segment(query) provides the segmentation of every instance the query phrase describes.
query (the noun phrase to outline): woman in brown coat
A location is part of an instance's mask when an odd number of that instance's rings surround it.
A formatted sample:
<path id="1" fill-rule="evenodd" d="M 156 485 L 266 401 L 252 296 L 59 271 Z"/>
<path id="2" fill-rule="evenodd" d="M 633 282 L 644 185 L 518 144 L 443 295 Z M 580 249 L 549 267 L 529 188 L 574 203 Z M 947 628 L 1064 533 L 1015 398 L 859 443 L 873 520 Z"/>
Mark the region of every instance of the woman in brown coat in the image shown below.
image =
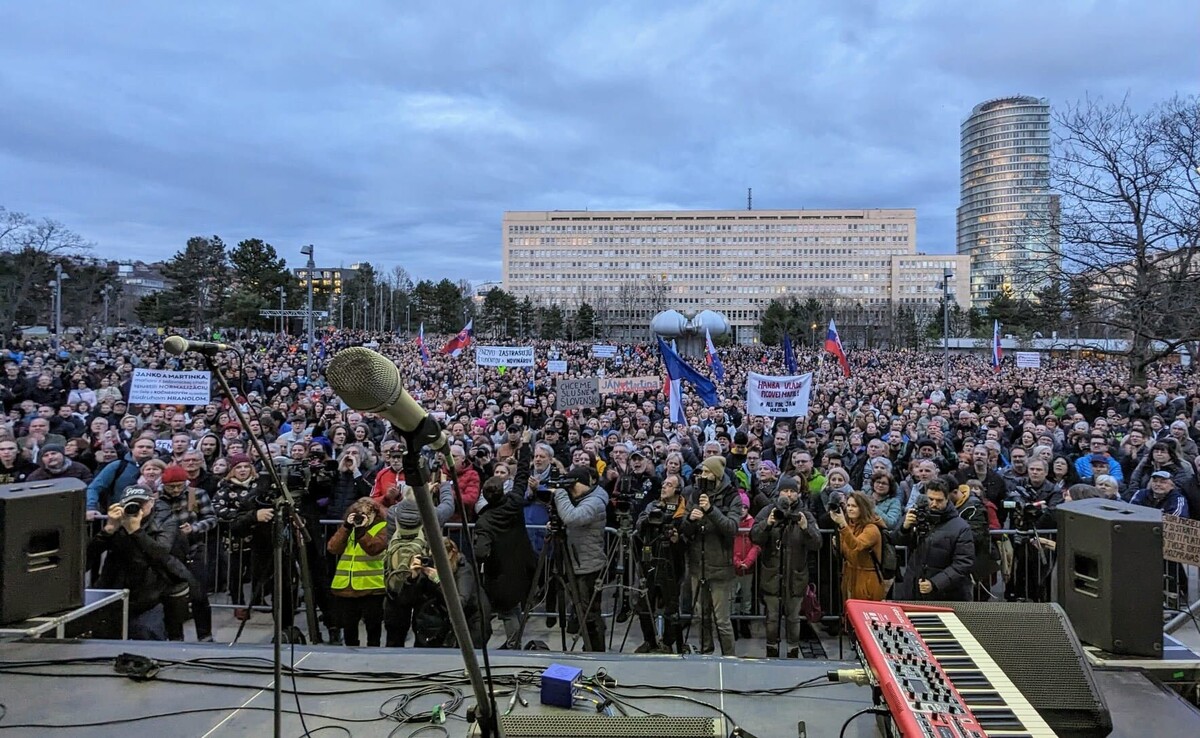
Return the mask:
<path id="1" fill-rule="evenodd" d="M 884 522 L 875 512 L 873 501 L 867 495 L 856 491 L 847 498 L 843 512 L 834 510 L 830 516 L 838 530 L 839 547 L 844 561 L 842 575 L 842 593 L 844 599 L 883 600 L 890 582 L 883 582 L 874 562 L 881 560 Z"/>

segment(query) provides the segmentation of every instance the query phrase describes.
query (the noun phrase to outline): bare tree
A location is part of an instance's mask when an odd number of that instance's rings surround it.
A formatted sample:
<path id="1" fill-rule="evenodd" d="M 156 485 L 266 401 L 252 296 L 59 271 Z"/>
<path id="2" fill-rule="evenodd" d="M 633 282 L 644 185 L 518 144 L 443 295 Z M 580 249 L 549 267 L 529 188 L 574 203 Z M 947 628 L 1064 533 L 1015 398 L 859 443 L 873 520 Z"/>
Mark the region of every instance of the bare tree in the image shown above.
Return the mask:
<path id="1" fill-rule="evenodd" d="M 36 220 L 25 214 L 11 211 L 0 206 L 0 325 L 7 327 L 16 322 L 35 322 L 47 294 L 47 281 L 52 278 L 54 262 L 90 249 L 91 245 L 80 236 L 56 221 L 49 219 Z"/>
<path id="2" fill-rule="evenodd" d="M 1200 265 L 1194 262 L 1200 231 L 1200 201 L 1196 166 L 1200 153 L 1200 102 L 1195 98 L 1174 98 L 1142 114 L 1131 110 L 1126 100 L 1114 105 L 1090 98 L 1056 111 L 1051 185 L 1060 195 L 1060 211 L 1041 214 L 1031 220 L 1031 227 L 1042 232 L 1055 228 L 1058 236 L 1047 245 L 1051 255 L 1049 269 L 1041 260 L 1027 267 L 1041 273 L 1030 275 L 1068 285 L 1086 281 L 1095 299 L 1089 310 L 1070 317 L 1082 336 L 1127 339 L 1129 347 L 1120 353 L 1128 360 L 1132 381 L 1144 384 L 1147 367 L 1183 347 L 1200 341 L 1200 323 L 1190 319 L 1200 307 Z"/>

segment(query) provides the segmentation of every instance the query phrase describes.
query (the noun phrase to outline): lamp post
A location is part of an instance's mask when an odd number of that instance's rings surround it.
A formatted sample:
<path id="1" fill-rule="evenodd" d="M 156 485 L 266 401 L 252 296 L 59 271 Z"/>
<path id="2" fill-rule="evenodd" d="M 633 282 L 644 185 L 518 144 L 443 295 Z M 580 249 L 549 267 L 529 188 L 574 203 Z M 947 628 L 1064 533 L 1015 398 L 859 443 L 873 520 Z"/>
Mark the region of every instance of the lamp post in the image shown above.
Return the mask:
<path id="1" fill-rule="evenodd" d="M 301 253 L 307 256 L 307 311 L 306 317 L 307 327 L 306 373 L 309 382 L 313 382 L 312 359 L 314 351 L 313 299 L 313 285 L 315 266 L 313 245 L 301 246 Z"/>
<path id="2" fill-rule="evenodd" d="M 286 318 L 283 314 L 285 307 L 286 290 L 284 286 L 280 285 L 276 288 L 279 294 L 280 304 L 280 310 L 279 333 L 286 333 Z"/>
<path id="3" fill-rule="evenodd" d="M 410 305 L 406 302 L 405 306 L 406 324 L 406 331 L 410 337 L 412 333 L 411 328 L 411 316 Z"/>
<path id="4" fill-rule="evenodd" d="M 62 348 L 62 281 L 70 277 L 63 272 L 61 263 L 55 263 L 55 279 L 50 283 L 54 288 L 54 310 L 55 340 L 54 344 L 56 349 Z"/>
<path id="5" fill-rule="evenodd" d="M 109 316 L 110 294 L 112 290 L 112 284 L 106 284 L 101 291 L 103 302 L 103 322 L 104 335 L 105 344 L 108 340 Z"/>
<path id="6" fill-rule="evenodd" d="M 811 335 L 811 345 L 814 350 L 817 346 L 816 341 L 815 334 L 817 326 L 817 323 L 813 322 L 810 327 Z"/>
<path id="7" fill-rule="evenodd" d="M 950 372 L 949 349 L 948 343 L 949 337 L 949 281 L 953 275 L 951 268 L 944 268 L 942 284 L 943 294 L 943 376 L 946 389 L 949 390 L 950 382 Z"/>

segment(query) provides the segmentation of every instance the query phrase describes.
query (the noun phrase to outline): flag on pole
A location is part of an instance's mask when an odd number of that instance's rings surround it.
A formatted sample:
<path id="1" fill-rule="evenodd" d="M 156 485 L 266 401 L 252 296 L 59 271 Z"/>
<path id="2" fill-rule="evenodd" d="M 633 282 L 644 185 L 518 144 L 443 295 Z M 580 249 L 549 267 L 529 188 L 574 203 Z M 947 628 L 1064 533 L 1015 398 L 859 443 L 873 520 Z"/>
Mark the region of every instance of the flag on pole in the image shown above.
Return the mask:
<path id="1" fill-rule="evenodd" d="M 706 348 L 706 361 L 718 381 L 723 381 L 724 375 L 724 369 L 719 357 L 707 326 L 705 330 Z"/>
<path id="2" fill-rule="evenodd" d="M 719 401 L 714 383 L 703 376 L 687 363 L 660 338 L 658 339 L 658 347 L 667 372 L 669 385 L 668 390 L 671 420 L 676 423 L 685 422 L 682 404 L 681 381 L 686 380 L 692 384 L 698 396 L 710 407 L 718 405 Z"/>
<path id="3" fill-rule="evenodd" d="M 462 330 L 443 347 L 440 353 L 444 355 L 448 354 L 452 356 L 457 357 L 469 344 L 473 335 L 473 319 L 466 324 Z"/>
<path id="4" fill-rule="evenodd" d="M 835 356 L 841 366 L 844 377 L 849 378 L 851 374 L 850 366 L 834 322 L 831 318 L 828 328 L 824 346 L 825 351 Z"/>
<path id="5" fill-rule="evenodd" d="M 999 325 L 998 321 L 994 321 L 992 355 L 992 364 L 994 373 L 999 373 L 1001 370 L 1001 365 L 1003 354 L 1001 345 Z"/>
<path id="6" fill-rule="evenodd" d="M 424 341 L 424 334 L 423 321 L 419 325 L 419 330 L 416 338 L 416 342 L 419 352 L 421 358 L 422 364 L 427 364 L 429 360 L 429 354 Z"/>
<path id="7" fill-rule="evenodd" d="M 791 375 L 798 374 L 797 365 L 792 342 L 789 334 L 785 333 L 783 339 L 783 358 L 786 370 Z"/>

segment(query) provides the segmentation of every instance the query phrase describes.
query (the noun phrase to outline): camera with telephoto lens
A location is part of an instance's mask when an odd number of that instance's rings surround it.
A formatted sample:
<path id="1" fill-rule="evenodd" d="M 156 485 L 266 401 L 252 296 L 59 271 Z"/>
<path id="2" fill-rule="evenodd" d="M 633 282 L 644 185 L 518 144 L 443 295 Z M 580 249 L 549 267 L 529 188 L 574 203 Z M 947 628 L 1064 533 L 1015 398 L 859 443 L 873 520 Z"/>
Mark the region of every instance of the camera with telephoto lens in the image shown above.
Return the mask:
<path id="1" fill-rule="evenodd" d="M 633 488 L 633 480 L 626 477 L 621 477 L 614 488 L 612 500 L 615 509 L 617 513 L 627 513 L 631 512 L 636 495 Z"/>
<path id="2" fill-rule="evenodd" d="M 141 511 L 143 502 L 134 500 L 127 503 L 123 506 L 123 511 L 124 515 L 131 516 L 137 515 Z"/>
<path id="3" fill-rule="evenodd" d="M 1038 523 L 1045 510 L 1045 501 L 1029 501 L 1009 499 L 1003 502 L 1003 509 L 1009 511 L 1009 516 L 1014 529 L 1028 531 L 1036 529 Z"/>
<path id="4" fill-rule="evenodd" d="M 827 505 L 827 510 L 829 513 L 840 512 L 845 515 L 846 496 L 841 492 L 836 491 L 831 493 Z"/>
<path id="5" fill-rule="evenodd" d="M 799 502 L 785 503 L 782 498 L 775 503 L 773 513 L 779 522 L 786 524 L 797 523 L 802 521 L 804 508 L 803 504 Z M 844 501 L 837 507 L 834 506 L 834 501 L 831 497 L 830 504 L 830 512 L 836 509 L 844 511 Z M 840 496 L 840 492 L 835 494 Z"/>
<path id="6" fill-rule="evenodd" d="M 924 538 L 929 534 L 933 526 L 933 516 L 930 507 L 930 500 L 925 494 L 918 495 L 913 511 L 916 516 L 916 521 L 913 527 L 915 535 L 919 538 Z"/>

